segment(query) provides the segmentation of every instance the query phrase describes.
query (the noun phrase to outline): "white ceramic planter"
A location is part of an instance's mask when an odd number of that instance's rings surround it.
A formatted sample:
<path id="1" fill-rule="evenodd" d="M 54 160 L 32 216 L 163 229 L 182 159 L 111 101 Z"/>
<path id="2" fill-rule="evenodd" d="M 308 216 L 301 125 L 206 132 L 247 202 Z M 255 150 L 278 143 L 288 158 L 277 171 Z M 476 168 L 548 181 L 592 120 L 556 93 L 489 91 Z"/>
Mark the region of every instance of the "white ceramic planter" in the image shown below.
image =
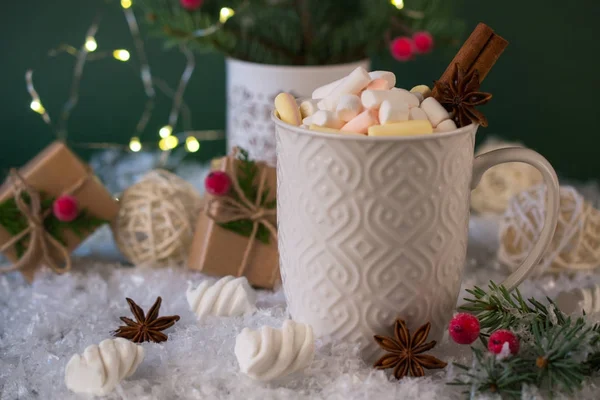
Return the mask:
<path id="1" fill-rule="evenodd" d="M 289 92 L 298 97 L 310 97 L 314 89 L 348 74 L 357 67 L 361 66 L 368 70 L 370 65 L 369 59 L 349 64 L 326 66 L 282 66 L 259 64 L 231 59 L 227 59 L 226 63 L 227 71 L 227 133 L 228 149 L 238 145 L 249 151 L 251 157 L 268 162 L 275 166 L 276 158 L 275 128 L 271 121 L 271 113 L 275 96 L 283 91 Z"/>

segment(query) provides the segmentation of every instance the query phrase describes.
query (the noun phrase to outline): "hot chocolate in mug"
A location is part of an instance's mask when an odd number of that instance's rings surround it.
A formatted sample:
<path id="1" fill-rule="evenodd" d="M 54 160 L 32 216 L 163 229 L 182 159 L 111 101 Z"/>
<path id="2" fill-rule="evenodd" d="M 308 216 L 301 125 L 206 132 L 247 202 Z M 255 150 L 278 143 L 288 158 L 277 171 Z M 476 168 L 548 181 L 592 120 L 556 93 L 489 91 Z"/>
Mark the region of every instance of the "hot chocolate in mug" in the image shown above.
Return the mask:
<path id="1" fill-rule="evenodd" d="M 277 213 L 281 276 L 290 314 L 295 321 L 310 324 L 317 336 L 361 344 L 364 358 L 371 361 L 380 351 L 373 338 L 374 334 L 390 334 L 394 319 L 401 317 L 412 330 L 427 322 L 432 322 L 431 338 L 439 340 L 456 307 L 466 255 L 470 209 L 470 193 L 486 170 L 497 164 L 509 162 L 525 162 L 539 169 L 548 188 L 547 213 L 539 240 L 523 264 L 502 283 L 510 290 L 522 282 L 536 265 L 550 243 L 557 223 L 559 202 L 558 181 L 552 166 L 539 153 L 523 148 L 505 148 L 473 157 L 477 125 L 470 125 L 451 132 L 415 136 L 385 137 L 321 133 L 293 126 L 273 117 L 276 126 L 278 195 Z"/>

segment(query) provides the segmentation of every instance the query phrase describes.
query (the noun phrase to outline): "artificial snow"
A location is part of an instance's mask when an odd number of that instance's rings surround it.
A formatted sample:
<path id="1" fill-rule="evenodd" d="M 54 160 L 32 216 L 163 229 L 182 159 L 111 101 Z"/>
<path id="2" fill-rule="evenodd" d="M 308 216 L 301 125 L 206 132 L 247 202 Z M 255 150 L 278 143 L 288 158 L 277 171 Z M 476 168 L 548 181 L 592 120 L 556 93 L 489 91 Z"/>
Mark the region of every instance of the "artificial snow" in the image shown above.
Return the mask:
<path id="1" fill-rule="evenodd" d="M 0 276 L 0 400 L 34 399 L 61 400 L 90 398 L 69 392 L 64 383 L 64 368 L 71 356 L 111 336 L 111 332 L 121 325 L 120 316 L 131 316 L 125 297 L 132 297 L 146 312 L 159 295 L 163 299 L 160 315 L 181 315 L 181 320 L 166 332 L 170 340 L 160 344 L 142 343 L 147 356 L 133 376 L 124 380 L 107 399 L 145 400 L 196 399 L 242 399 L 246 400 L 299 399 L 363 400 L 412 399 L 463 399 L 466 388 L 445 385 L 459 372 L 451 365 L 452 360 L 467 365 L 471 363 L 469 347 L 457 345 L 445 337 L 431 353 L 450 364 L 445 370 L 430 372 L 426 378 L 405 378 L 398 382 L 389 376 L 389 371 L 376 371 L 362 361 L 355 346 L 317 339 L 314 361 L 305 371 L 269 384 L 256 382 L 241 373 L 234 354 L 235 337 L 245 326 L 255 330 L 264 324 L 279 328 L 287 317 L 285 298 L 281 290 L 258 292 L 257 313 L 240 317 L 209 317 L 199 323 L 186 302 L 185 293 L 189 280 L 195 285 L 206 279 L 217 280 L 179 267 L 156 269 L 134 268 L 122 265 L 125 261 L 115 248 L 109 229 L 105 227 L 97 232 L 77 250 L 73 271 L 61 276 L 43 270 L 32 285 L 26 284 L 18 273 Z M 509 273 L 495 261 L 497 220 L 475 217 L 471 219 L 469 253 L 460 299 L 475 285 L 485 287 L 490 279 L 498 283 Z M 95 159 L 95 167 L 104 178 L 121 177 L 106 183 L 115 194 L 139 180 L 156 159 L 149 156 L 140 163 L 139 158 L 118 162 L 114 154 L 107 152 Z M 525 297 L 554 298 L 560 291 L 600 283 L 600 274 L 589 272 L 526 281 L 519 287 Z M 199 187 L 208 169 L 189 165 L 180 169 L 180 175 Z M 598 399 L 599 378 L 587 380 L 583 390 L 577 394 L 578 400 Z M 600 204 L 597 184 L 580 189 L 595 206 Z M 522 400 L 544 399 L 534 387 L 524 388 Z M 600 313 L 588 316 L 594 321 L 600 321 Z"/>
<path id="2" fill-rule="evenodd" d="M 398 382 L 389 377 L 389 371 L 376 371 L 362 361 L 355 346 L 317 339 L 315 359 L 305 371 L 276 382 L 265 384 L 254 381 L 240 372 L 234 353 L 235 336 L 245 327 L 257 330 L 262 324 L 280 328 L 284 319 L 288 317 L 283 291 L 258 291 L 257 313 L 241 317 L 210 317 L 199 323 L 186 301 L 185 290 L 189 282 L 196 284 L 205 279 L 217 280 L 179 267 L 156 269 L 134 268 L 113 262 L 119 258 L 111 253 L 110 234 L 106 228 L 92 236 L 78 252 L 73 271 L 61 276 L 43 270 L 32 285 L 27 285 L 17 273 L 0 277 L 0 400 L 31 399 L 83 399 L 87 397 L 69 392 L 64 383 L 64 368 L 71 356 L 111 336 L 111 332 L 121 324 L 118 317 L 131 315 L 124 297 L 131 297 L 146 311 L 160 295 L 163 299 L 160 315 L 180 314 L 181 320 L 165 332 L 170 339 L 162 344 L 144 343 L 146 358 L 133 376 L 124 380 L 107 399 L 147 400 L 156 399 L 345 399 L 462 399 L 464 388 L 445 385 L 457 374 L 451 364 L 446 370 L 431 372 L 423 379 L 406 378 Z M 485 286 L 490 279 L 499 282 L 506 273 L 498 264 L 490 260 L 490 249 L 471 246 L 462 291 L 475 285 Z M 556 279 L 548 277 L 535 281 L 527 281 L 520 286 L 525 297 L 554 297 L 559 291 L 600 281 L 593 273 L 580 273 L 572 279 L 562 276 Z M 458 346 L 446 338 L 431 353 L 446 361 L 470 365 L 469 346 Z M 578 399 L 597 399 L 594 389 L 600 380 L 587 382 Z"/>

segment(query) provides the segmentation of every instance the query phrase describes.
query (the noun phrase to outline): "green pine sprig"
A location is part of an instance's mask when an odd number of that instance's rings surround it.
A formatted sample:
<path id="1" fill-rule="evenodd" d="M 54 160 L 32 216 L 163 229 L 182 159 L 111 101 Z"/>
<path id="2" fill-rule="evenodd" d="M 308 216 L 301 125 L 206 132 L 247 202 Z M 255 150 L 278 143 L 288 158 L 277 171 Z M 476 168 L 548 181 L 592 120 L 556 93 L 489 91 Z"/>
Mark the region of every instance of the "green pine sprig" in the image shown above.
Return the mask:
<path id="1" fill-rule="evenodd" d="M 522 387 L 525 384 L 530 384 L 535 382 L 535 373 L 528 370 L 528 362 L 520 358 L 514 358 L 503 361 L 498 360 L 493 354 L 486 353 L 481 349 L 472 347 L 474 357 L 473 366 L 470 368 L 461 364 L 455 363 L 453 365 L 464 371 L 460 376 L 447 384 L 457 386 L 464 386 L 468 388 L 464 393 L 472 397 L 474 393 L 481 394 L 486 393 L 499 395 L 503 398 L 520 398 Z"/>
<path id="2" fill-rule="evenodd" d="M 44 228 L 49 234 L 64 246 L 67 246 L 66 240 L 64 236 L 64 231 L 71 231 L 82 240 L 86 235 L 107 222 L 107 221 L 89 214 L 86 210 L 81 210 L 76 218 L 72 221 L 68 222 L 64 222 L 57 219 L 52 212 L 48 212 L 52 208 L 55 198 L 41 192 L 41 208 L 42 214 L 47 214 L 44 220 Z M 11 197 L 2 203 L 0 203 L 0 225 L 12 236 L 16 236 L 28 227 L 27 219 L 21 213 L 16 204 L 15 199 Z M 18 259 L 24 254 L 28 244 L 29 239 L 29 235 L 27 235 L 15 243 L 14 247 Z M 22 197 L 26 204 L 30 204 L 31 199 L 27 193 L 22 193 Z"/>
<path id="3" fill-rule="evenodd" d="M 238 183 L 243 193 L 250 201 L 254 201 L 258 195 L 258 187 L 255 183 L 259 173 L 259 169 L 255 161 L 251 160 L 247 151 L 239 148 L 238 159 L 239 160 L 237 173 Z M 243 219 L 219 224 L 223 228 L 237 233 L 246 237 L 250 237 L 253 231 L 254 223 L 248 219 Z M 263 207 L 269 209 L 274 209 L 276 206 L 276 199 L 268 200 L 270 188 L 265 187 L 262 192 L 259 204 Z M 269 244 L 271 239 L 271 233 L 264 225 L 259 224 L 257 230 L 256 239 L 265 244 Z M 240 199 L 234 190 L 229 195 L 239 202 Z"/>
<path id="4" fill-rule="evenodd" d="M 555 318 L 560 325 L 566 321 L 566 316 L 556 306 L 551 299 L 547 299 L 550 304 L 549 308 L 533 298 L 525 301 L 518 289 L 511 293 L 504 286 L 499 286 L 493 282 L 489 283 L 487 292 L 477 286 L 466 291 L 473 297 L 463 299 L 469 304 L 459 309 L 472 313 L 479 318 L 481 330 L 485 335 L 499 329 L 514 329 L 518 327 L 528 326 L 535 321 L 547 321 Z"/>
<path id="5" fill-rule="evenodd" d="M 460 308 L 477 315 L 480 321 L 482 343 L 487 347 L 486 336 L 498 329 L 508 329 L 520 335 L 521 348 L 518 354 L 502 359 L 477 348 L 473 348 L 474 361 L 472 367 L 455 364 L 462 372 L 456 379 L 448 384 L 468 387 L 467 393 L 470 399 L 481 393 L 498 393 L 504 398 L 519 398 L 524 384 L 533 385 L 550 393 L 560 392 L 572 395 L 581 388 L 586 378 L 600 369 L 600 326 L 590 324 L 582 317 L 574 319 L 567 316 L 548 298 L 549 305 L 545 305 L 533 298 L 525 301 L 518 290 L 511 294 L 506 288 L 490 282 L 487 292 L 479 287 L 467 291 L 473 297 L 465 299 L 469 305 Z"/>

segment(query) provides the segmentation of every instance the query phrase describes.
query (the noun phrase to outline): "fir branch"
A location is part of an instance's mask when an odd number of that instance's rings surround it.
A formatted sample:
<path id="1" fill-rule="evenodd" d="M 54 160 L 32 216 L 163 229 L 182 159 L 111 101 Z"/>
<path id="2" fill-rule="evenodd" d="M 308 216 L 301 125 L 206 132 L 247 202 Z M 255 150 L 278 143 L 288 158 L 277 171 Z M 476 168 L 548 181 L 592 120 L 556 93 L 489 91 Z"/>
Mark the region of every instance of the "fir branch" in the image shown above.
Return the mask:
<path id="1" fill-rule="evenodd" d="M 483 333 L 488 334 L 498 329 L 505 328 L 516 329 L 517 326 L 528 326 L 535 321 L 546 321 L 555 320 L 558 325 L 562 324 L 566 321 L 566 317 L 554 304 L 549 298 L 548 300 L 551 305 L 550 309 L 534 299 L 530 299 L 526 302 L 517 288 L 512 295 L 505 287 L 496 285 L 493 281 L 489 283 L 488 292 L 478 287 L 466 291 L 473 297 L 463 299 L 469 304 L 461 307 L 461 310 L 470 312 L 477 316 Z"/>
<path id="2" fill-rule="evenodd" d="M 72 232 L 81 239 L 98 227 L 109 222 L 91 215 L 85 210 L 81 210 L 78 215 L 73 221 L 67 222 L 59 221 L 51 211 L 55 198 L 40 192 L 41 200 L 40 204 L 42 215 L 46 215 L 44 219 L 44 230 L 64 246 L 67 246 L 67 242 L 63 233 L 68 230 Z M 0 204 L 0 225 L 12 236 L 19 234 L 29 226 L 27 220 L 22 214 L 18 208 L 13 197 Z M 15 243 L 14 248 L 18 259 L 24 254 L 28 244 L 29 239 L 29 235 L 25 235 L 23 238 Z M 30 204 L 31 199 L 27 193 L 22 193 L 22 198 L 26 204 Z"/>
<path id="3" fill-rule="evenodd" d="M 480 349 L 476 348 L 471 348 L 475 357 L 471 368 L 455 363 L 454 365 L 465 371 L 459 375 L 456 379 L 448 384 L 458 386 L 465 386 L 469 389 L 463 393 L 472 395 L 475 393 L 488 393 L 497 394 L 505 398 L 520 398 L 521 391 L 524 384 L 535 383 L 535 374 L 532 372 L 528 372 L 528 361 L 518 358 L 513 358 L 503 361 L 499 361 L 493 354 L 485 353 Z"/>
<path id="4" fill-rule="evenodd" d="M 553 325 L 548 321 L 537 321 L 532 325 L 533 337 L 533 349 L 532 354 L 537 370 L 536 385 L 541 388 L 547 388 L 550 392 L 561 390 L 570 394 L 581 388 L 586 375 L 587 366 L 582 362 L 588 356 L 585 354 L 594 334 L 592 327 L 587 327 L 584 319 L 580 318 L 573 322 L 569 317 L 563 325 Z"/>
<path id="5" fill-rule="evenodd" d="M 256 182 L 260 171 L 255 161 L 251 160 L 247 151 L 240 148 L 238 155 L 237 171 L 238 183 L 245 197 L 254 203 L 258 195 L 258 188 Z M 219 224 L 222 228 L 230 230 L 246 237 L 250 237 L 253 230 L 254 222 L 248 219 L 233 221 Z M 258 204 L 262 207 L 272 209 L 276 207 L 276 199 L 267 202 L 270 191 L 270 187 L 264 187 Z M 265 244 L 269 244 L 271 235 L 270 231 L 263 224 L 259 223 L 256 234 L 256 239 Z M 230 194 L 235 200 L 240 201 L 239 196 L 233 190 Z M 234 169 L 237 166 L 233 165 Z"/>

